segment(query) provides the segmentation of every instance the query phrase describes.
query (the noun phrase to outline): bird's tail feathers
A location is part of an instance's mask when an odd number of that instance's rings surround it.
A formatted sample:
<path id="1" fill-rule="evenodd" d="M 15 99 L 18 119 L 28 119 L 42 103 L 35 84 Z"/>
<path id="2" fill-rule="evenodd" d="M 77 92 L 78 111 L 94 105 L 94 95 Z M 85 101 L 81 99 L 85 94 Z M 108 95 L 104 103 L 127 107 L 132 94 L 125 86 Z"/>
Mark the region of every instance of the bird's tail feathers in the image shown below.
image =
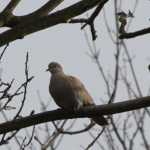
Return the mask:
<path id="1" fill-rule="evenodd" d="M 94 122 L 101 126 L 103 126 L 108 125 L 108 121 L 106 120 L 107 119 L 102 116 L 99 117 L 97 117 L 91 118 L 95 121 Z"/>

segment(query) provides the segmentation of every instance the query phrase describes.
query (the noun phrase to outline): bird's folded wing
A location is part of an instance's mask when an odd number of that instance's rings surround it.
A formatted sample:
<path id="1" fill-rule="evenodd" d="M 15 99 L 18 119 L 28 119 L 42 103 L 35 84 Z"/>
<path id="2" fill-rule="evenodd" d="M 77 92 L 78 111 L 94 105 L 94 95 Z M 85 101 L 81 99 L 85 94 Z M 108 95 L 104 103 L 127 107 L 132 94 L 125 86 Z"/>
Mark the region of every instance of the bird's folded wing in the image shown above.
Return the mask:
<path id="1" fill-rule="evenodd" d="M 83 105 L 89 105 L 94 104 L 92 98 L 82 83 L 78 78 L 72 76 L 68 76 L 67 79 L 71 89 L 74 91 L 76 96 L 80 98 L 83 102 L 82 101 Z"/>

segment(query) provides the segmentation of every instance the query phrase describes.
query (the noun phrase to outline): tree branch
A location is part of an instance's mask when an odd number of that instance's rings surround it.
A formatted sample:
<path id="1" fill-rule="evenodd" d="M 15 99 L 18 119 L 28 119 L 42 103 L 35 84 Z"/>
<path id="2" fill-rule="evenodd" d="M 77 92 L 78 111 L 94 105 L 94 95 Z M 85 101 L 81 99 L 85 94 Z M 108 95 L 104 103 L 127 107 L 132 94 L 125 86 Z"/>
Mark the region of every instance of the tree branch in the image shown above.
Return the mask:
<path id="1" fill-rule="evenodd" d="M 29 116 L 11 121 L 10 121 L 0 124 L 0 134 L 2 134 L 15 130 L 17 130 L 34 125 L 50 121 L 60 120 L 78 118 L 83 118 L 87 117 L 91 118 L 97 116 L 104 115 L 108 115 L 120 113 L 129 111 L 146 107 L 150 106 L 150 96 L 146 97 L 144 97 L 136 99 L 120 102 L 109 104 L 100 105 L 96 106 L 91 106 L 85 107 L 75 112 L 71 111 L 67 111 L 60 109 L 45 112 Z"/>
<path id="2" fill-rule="evenodd" d="M 14 17 L 13 25 L 15 24 L 14 22 L 20 22 L 19 24 L 15 26 L 11 29 L 6 31 L 1 34 L 0 35 L 0 46 L 2 46 L 17 39 L 23 38 L 25 36 L 32 33 L 42 30 L 55 25 L 62 23 L 66 23 L 72 18 L 82 14 L 83 13 L 91 9 L 97 5 L 98 3 L 99 5 L 100 0 L 94 0 L 93 1 L 89 0 L 84 0 L 77 2 L 77 3 L 66 8 L 56 12 L 47 16 L 36 18 L 37 19 L 29 17 L 29 21 L 27 18 L 27 16 L 26 15 L 26 20 L 24 20 L 24 16 L 17 18 L 18 17 Z M 102 1 L 107 1 L 105 0 L 101 0 Z"/>
<path id="3" fill-rule="evenodd" d="M 12 22 L 10 21 L 15 19 L 13 18 L 16 18 L 13 14 L 12 12 L 16 7 L 21 0 L 11 0 L 5 8 L 0 14 L 0 27 L 3 27 L 8 26 L 9 22 Z"/>
<path id="4" fill-rule="evenodd" d="M 65 0 L 49 0 L 49 1 L 37 10 L 32 13 L 28 15 L 22 17 L 27 17 L 28 19 L 29 16 L 32 17 L 33 20 L 33 17 L 39 17 L 44 16 L 49 14 L 47 13 L 49 13 L 53 10 Z"/>
<path id="5" fill-rule="evenodd" d="M 12 13 L 12 12 L 17 6 L 21 0 L 11 0 L 4 10 L 3 11 L 3 12 L 7 12 Z"/>
<path id="6" fill-rule="evenodd" d="M 124 39 L 135 38 L 135 37 L 143 35 L 148 34 L 150 33 L 150 27 L 146 28 L 144 28 L 144 29 L 133 32 L 127 33 L 122 33 L 119 37 L 120 39 Z"/>

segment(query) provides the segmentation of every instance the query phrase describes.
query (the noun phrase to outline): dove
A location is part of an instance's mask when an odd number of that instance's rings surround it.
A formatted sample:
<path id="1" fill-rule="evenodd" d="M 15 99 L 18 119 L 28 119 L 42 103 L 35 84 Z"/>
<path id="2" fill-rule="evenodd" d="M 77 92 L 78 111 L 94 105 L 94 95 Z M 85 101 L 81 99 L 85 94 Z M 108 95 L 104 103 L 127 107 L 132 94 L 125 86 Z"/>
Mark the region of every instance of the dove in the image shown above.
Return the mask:
<path id="1" fill-rule="evenodd" d="M 55 62 L 51 62 L 48 66 L 47 72 L 48 70 L 51 74 L 50 82 L 49 87 L 49 92 L 52 97 L 57 105 L 61 108 L 65 110 L 77 110 L 82 107 L 93 105 L 95 105 L 93 100 L 89 93 L 81 81 L 77 78 L 76 77 L 65 74 L 62 67 L 59 63 Z M 102 116 L 98 116 L 100 117 L 96 117 L 92 118 L 96 123 L 102 126 L 107 125 L 108 125 L 107 119 Z"/>

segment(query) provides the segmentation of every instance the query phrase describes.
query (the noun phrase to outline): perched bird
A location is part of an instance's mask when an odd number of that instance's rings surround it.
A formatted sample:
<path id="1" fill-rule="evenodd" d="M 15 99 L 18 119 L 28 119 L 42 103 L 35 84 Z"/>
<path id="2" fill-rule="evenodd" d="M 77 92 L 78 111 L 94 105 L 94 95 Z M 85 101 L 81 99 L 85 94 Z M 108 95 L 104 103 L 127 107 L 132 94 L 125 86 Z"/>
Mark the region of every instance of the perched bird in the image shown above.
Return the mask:
<path id="1" fill-rule="evenodd" d="M 90 105 L 94 105 L 93 99 L 92 98 L 82 83 L 78 78 L 71 76 L 65 74 L 62 67 L 59 63 L 55 62 L 51 62 L 48 66 L 47 72 L 48 70 L 51 74 L 50 84 L 49 87 L 49 91 L 54 100 L 57 105 L 63 109 L 68 110 L 77 110 L 82 107 Z M 108 123 L 106 119 L 102 116 L 98 117 L 92 118 L 97 124 L 102 125 L 107 125 Z"/>

